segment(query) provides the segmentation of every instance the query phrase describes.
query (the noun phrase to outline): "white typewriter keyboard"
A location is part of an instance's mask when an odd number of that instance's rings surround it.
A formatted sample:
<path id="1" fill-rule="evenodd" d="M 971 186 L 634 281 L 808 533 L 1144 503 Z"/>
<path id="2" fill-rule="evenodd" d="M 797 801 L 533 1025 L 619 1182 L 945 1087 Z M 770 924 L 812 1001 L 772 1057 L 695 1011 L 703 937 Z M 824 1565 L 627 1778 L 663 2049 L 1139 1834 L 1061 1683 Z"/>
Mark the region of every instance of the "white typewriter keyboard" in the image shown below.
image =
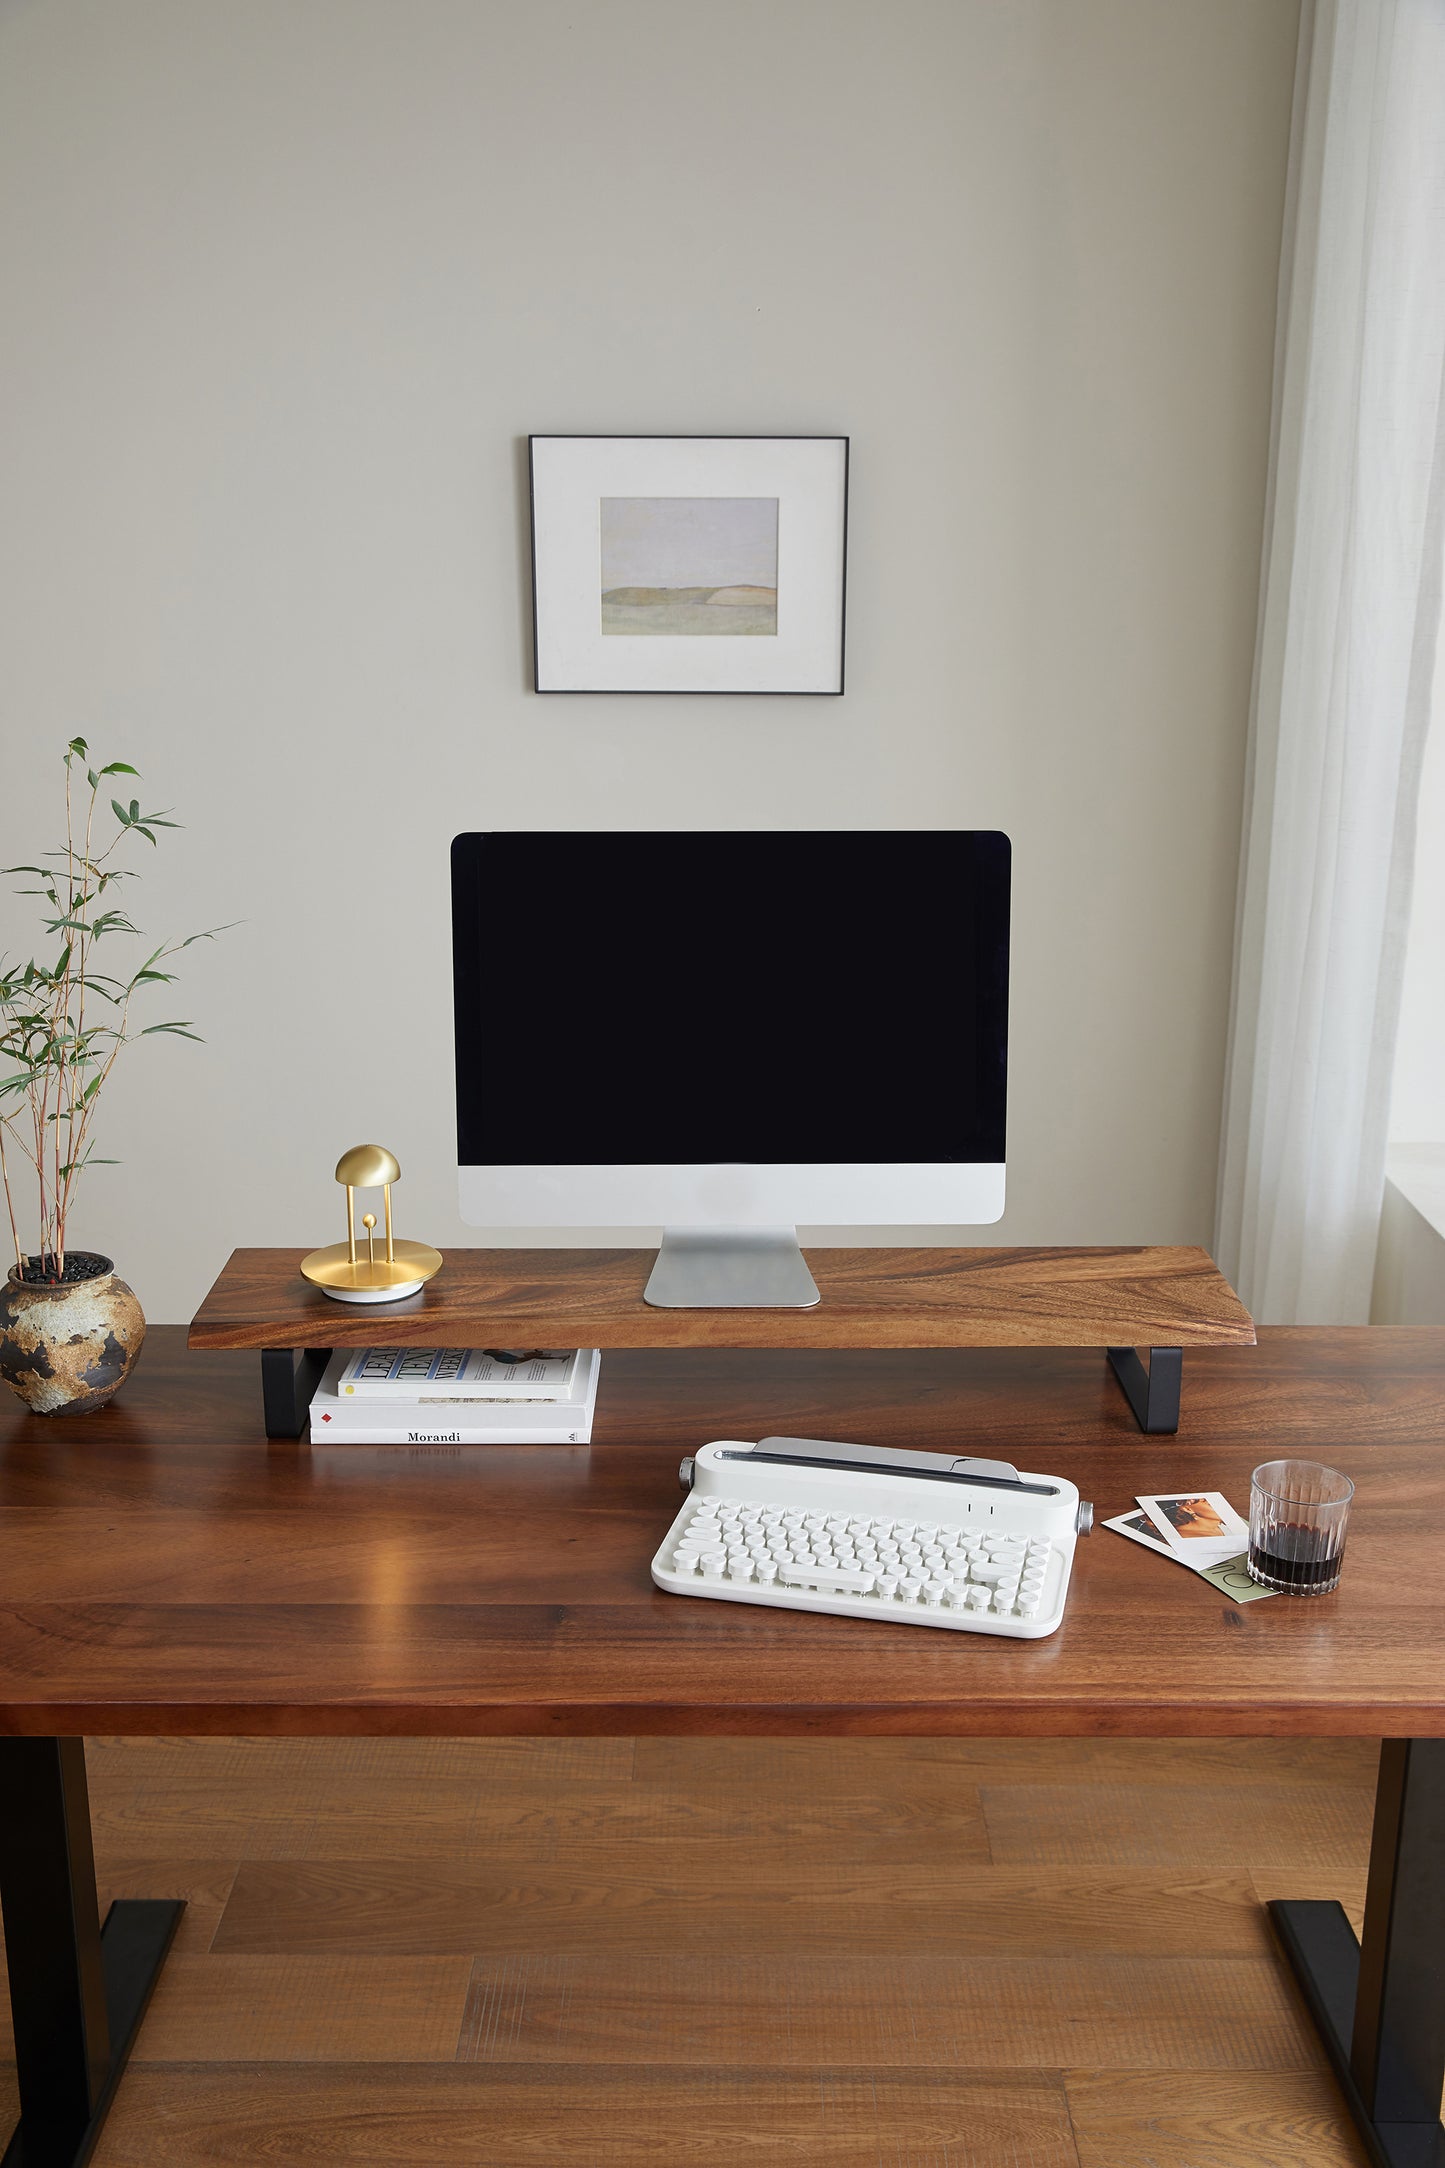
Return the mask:
<path id="1" fill-rule="evenodd" d="M 671 1593 L 1028 1638 L 1051 1634 L 1062 1621 L 1076 1535 L 1093 1517 L 1072 1483 L 1020 1473 L 1005 1463 L 788 1438 L 769 1438 L 755 1446 L 736 1441 L 710 1443 L 682 1468 L 689 1495 L 652 1563 L 654 1583 Z"/>

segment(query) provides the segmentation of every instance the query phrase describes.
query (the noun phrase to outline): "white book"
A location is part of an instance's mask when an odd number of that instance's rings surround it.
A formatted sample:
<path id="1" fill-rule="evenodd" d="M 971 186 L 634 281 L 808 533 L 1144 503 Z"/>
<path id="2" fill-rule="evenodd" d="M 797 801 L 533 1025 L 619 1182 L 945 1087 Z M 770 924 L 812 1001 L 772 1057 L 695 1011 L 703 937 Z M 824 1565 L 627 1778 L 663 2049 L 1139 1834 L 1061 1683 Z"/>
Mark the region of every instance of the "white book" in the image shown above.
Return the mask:
<path id="1" fill-rule="evenodd" d="M 566 1349 L 529 1352 L 522 1361 L 508 1362 L 483 1349 L 381 1346 L 357 1348 L 348 1353 L 337 1386 L 342 1399 L 450 1400 L 454 1399 L 576 1401 L 584 1395 L 588 1350 Z"/>
<path id="2" fill-rule="evenodd" d="M 579 1350 L 585 1365 L 578 1397 L 564 1401 L 412 1398 L 344 1399 L 337 1390 L 348 1359 L 345 1349 L 334 1352 L 309 1407 L 311 1444 L 396 1445 L 590 1444 L 600 1365 L 598 1350 Z"/>

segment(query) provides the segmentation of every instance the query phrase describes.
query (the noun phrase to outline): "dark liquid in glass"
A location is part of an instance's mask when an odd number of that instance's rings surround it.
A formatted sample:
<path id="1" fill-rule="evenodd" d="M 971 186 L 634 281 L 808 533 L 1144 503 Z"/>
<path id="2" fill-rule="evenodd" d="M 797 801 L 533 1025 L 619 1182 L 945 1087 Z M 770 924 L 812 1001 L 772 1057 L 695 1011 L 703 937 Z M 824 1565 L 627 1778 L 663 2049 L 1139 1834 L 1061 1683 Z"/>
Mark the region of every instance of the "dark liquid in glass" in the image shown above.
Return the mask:
<path id="1" fill-rule="evenodd" d="M 1258 1543 L 1250 1545 L 1250 1559 L 1256 1570 L 1274 1582 L 1288 1587 L 1309 1588 L 1334 1579 L 1339 1574 L 1341 1553 L 1329 1550 L 1330 1538 L 1320 1529 L 1292 1524 L 1282 1524 L 1269 1530 L 1269 1549 Z"/>

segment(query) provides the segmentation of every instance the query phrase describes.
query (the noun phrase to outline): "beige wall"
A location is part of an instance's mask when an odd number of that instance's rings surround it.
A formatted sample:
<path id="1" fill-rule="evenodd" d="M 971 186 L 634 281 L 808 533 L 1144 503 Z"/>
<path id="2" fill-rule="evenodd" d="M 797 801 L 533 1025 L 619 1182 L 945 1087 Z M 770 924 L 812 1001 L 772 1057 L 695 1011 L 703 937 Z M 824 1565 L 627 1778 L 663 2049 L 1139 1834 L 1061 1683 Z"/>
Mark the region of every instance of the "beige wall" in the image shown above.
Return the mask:
<path id="1" fill-rule="evenodd" d="M 328 1241 L 341 1230 L 330 1166 L 344 1144 L 375 1137 L 401 1157 L 400 1231 L 456 1243 L 446 868 L 451 833 L 476 826 L 1001 825 L 1015 838 L 1011 1207 L 989 1240 L 1209 1240 L 1267 430 L 1274 301 L 1296 0 L 698 0 L 0 0 L 0 475 L 2 857 L 28 856 L 54 825 L 60 743 L 81 729 L 188 824 L 147 864 L 140 923 L 159 932 L 240 918 L 216 948 L 192 952 L 178 1002 L 207 1044 L 148 1043 L 115 1082 L 101 1144 L 125 1164 L 92 1174 L 73 1238 L 114 1253 L 155 1319 L 186 1317 L 232 1244 Z M 847 431 L 853 436 L 848 693 L 842 700 L 537 698 L 528 691 L 522 438 L 528 430 Z M 567 1058 L 586 1089 L 589 1010 L 635 955 L 530 957 L 524 895 L 497 953 L 566 978 Z M 6 900 L 3 945 L 29 945 Z"/>

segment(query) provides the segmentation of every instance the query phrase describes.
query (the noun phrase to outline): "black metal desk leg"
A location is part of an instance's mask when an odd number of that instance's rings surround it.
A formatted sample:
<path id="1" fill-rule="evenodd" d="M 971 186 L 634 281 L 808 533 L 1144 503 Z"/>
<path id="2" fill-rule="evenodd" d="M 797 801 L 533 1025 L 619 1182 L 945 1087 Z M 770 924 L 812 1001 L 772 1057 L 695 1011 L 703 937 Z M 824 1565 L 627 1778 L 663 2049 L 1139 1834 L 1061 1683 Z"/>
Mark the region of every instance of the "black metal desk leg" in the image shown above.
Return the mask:
<path id="1" fill-rule="evenodd" d="M 306 1428 L 311 1400 L 330 1357 L 330 1349 L 267 1349 L 261 1351 L 262 1385 L 266 1436 L 273 1438 L 298 1438 Z"/>
<path id="2" fill-rule="evenodd" d="M 1107 1358 L 1143 1432 L 1163 1435 L 1178 1431 L 1183 1350 L 1177 1347 L 1152 1347 L 1147 1371 L 1134 1348 L 1109 1347 Z"/>
<path id="3" fill-rule="evenodd" d="M 1381 1754 L 1362 1946 L 1357 1941 L 1341 1906 L 1323 1901 L 1280 1901 L 1269 1906 L 1274 1926 L 1304 1993 L 1374 2168 L 1445 2168 L 1445 2129 L 1439 2117 L 1445 2080 L 1445 1740 L 1384 1740 Z"/>
<path id="4" fill-rule="evenodd" d="M 112 1905 L 102 1930 L 98 1918 L 83 1746 L 81 1739 L 0 1738 L 0 1902 L 2 1906 L 22 2118 L 3 2155 L 3 2168 L 76 2168 L 88 2161 L 182 1911 L 180 1900 L 123 1900 Z"/>

